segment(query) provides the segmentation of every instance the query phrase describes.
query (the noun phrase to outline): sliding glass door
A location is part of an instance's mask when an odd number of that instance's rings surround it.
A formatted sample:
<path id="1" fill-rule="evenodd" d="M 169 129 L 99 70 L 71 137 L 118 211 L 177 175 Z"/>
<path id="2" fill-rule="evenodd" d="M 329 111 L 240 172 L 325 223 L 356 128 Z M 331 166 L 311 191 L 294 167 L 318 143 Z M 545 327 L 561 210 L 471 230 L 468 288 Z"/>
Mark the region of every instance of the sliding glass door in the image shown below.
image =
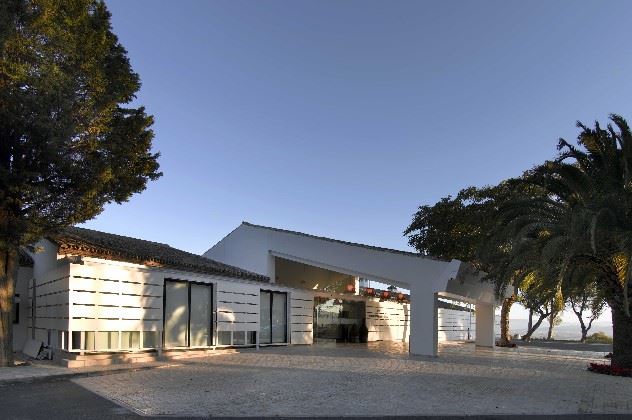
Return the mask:
<path id="1" fill-rule="evenodd" d="M 183 347 L 187 346 L 188 338 L 189 310 L 188 305 L 188 282 L 168 281 L 166 279 L 164 291 L 164 335 L 165 347 Z"/>
<path id="2" fill-rule="evenodd" d="M 212 286 L 202 284 L 190 283 L 190 346 L 208 346 L 212 344 L 212 290 Z"/>
<path id="3" fill-rule="evenodd" d="M 196 283 L 177 280 L 165 280 L 164 293 L 164 311 L 163 315 L 164 331 L 164 347 L 181 347 L 208 346 L 212 345 L 212 284 Z"/>
<path id="4" fill-rule="evenodd" d="M 287 293 L 268 291 L 260 291 L 260 344 L 287 343 Z"/>

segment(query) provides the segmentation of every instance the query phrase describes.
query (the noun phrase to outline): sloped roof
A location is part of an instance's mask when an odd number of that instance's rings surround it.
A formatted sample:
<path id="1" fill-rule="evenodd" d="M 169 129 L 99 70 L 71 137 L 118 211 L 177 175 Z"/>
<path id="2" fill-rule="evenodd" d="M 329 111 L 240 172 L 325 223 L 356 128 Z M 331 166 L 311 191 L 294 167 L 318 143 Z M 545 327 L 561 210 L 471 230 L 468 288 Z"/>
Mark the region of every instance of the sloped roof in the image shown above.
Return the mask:
<path id="1" fill-rule="evenodd" d="M 165 267 L 199 273 L 221 275 L 236 278 L 266 282 L 270 282 L 268 277 L 257 274 L 198 255 L 174 248 L 166 244 L 77 227 L 70 227 L 57 234 L 53 235 L 49 238 L 59 246 L 59 253 L 135 263 L 158 267 Z"/>
<path id="2" fill-rule="evenodd" d="M 302 236 L 315 239 L 328 241 L 330 242 L 359 247 L 371 250 L 415 257 L 435 260 L 440 261 L 446 261 L 435 257 L 426 255 L 424 255 L 419 253 L 399 250 L 363 244 L 340 240 L 326 237 L 318 236 L 301 232 L 253 224 L 243 220 L 242 225 L 279 232 Z"/>

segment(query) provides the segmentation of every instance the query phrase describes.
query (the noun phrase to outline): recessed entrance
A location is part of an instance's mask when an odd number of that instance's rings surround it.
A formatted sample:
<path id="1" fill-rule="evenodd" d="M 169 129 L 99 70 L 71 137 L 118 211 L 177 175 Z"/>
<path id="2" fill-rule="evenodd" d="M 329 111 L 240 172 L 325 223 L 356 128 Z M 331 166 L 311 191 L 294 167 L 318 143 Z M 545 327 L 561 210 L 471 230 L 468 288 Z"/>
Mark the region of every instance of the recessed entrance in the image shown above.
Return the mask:
<path id="1" fill-rule="evenodd" d="M 366 328 L 366 305 L 364 301 L 355 301 L 336 298 L 316 297 L 314 301 L 314 315 L 313 320 L 314 342 L 365 342 L 367 338 L 362 335 L 362 327 Z"/>

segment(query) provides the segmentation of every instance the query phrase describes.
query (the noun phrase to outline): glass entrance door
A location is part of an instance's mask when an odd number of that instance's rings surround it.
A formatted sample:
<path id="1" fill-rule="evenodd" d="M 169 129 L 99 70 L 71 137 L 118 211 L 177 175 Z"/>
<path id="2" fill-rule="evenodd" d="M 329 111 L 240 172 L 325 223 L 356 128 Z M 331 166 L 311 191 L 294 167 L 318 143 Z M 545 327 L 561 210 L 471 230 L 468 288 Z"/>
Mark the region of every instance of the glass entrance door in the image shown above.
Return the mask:
<path id="1" fill-rule="evenodd" d="M 164 343 L 166 347 L 182 347 L 187 346 L 188 338 L 189 308 L 188 305 L 188 283 L 181 281 L 170 281 L 166 280 L 164 291 Z"/>
<path id="2" fill-rule="evenodd" d="M 313 333 L 315 342 L 360 342 L 361 330 L 365 321 L 366 305 L 364 301 L 354 301 L 330 298 L 316 297 L 314 303 Z"/>
<path id="3" fill-rule="evenodd" d="M 268 291 L 260 291 L 260 344 L 264 344 L 287 343 L 287 293 Z"/>
<path id="4" fill-rule="evenodd" d="M 212 284 L 198 283 L 176 280 L 165 280 L 164 293 L 164 310 L 163 314 L 164 340 L 165 347 L 181 347 L 208 346 L 212 345 Z"/>
<path id="5" fill-rule="evenodd" d="M 212 344 L 212 286 L 204 284 L 190 283 L 190 325 L 189 329 L 190 333 L 190 346 L 208 346 Z"/>

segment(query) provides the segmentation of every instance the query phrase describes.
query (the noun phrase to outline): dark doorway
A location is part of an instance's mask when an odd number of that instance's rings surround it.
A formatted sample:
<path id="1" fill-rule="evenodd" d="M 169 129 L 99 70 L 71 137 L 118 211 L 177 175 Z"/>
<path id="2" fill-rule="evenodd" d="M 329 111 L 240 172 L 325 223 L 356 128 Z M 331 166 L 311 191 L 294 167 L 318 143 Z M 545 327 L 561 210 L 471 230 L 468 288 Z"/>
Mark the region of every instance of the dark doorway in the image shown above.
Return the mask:
<path id="1" fill-rule="evenodd" d="M 359 342 L 361 327 L 366 315 L 366 307 L 365 302 L 330 298 L 315 297 L 314 306 L 314 342 Z"/>

